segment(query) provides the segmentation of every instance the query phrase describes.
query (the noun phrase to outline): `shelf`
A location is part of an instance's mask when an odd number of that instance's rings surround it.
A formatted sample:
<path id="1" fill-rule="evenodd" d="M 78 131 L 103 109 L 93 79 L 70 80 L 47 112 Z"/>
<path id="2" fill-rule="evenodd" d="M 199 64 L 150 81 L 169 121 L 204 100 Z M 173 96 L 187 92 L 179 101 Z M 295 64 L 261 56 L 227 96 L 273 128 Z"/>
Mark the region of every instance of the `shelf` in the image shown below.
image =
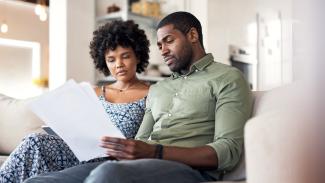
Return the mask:
<path id="1" fill-rule="evenodd" d="M 109 21 L 116 20 L 133 20 L 137 23 L 141 24 L 145 24 L 152 28 L 156 28 L 156 27 L 158 24 L 158 20 L 152 17 L 149 17 L 137 14 L 131 12 L 119 11 L 120 12 L 116 12 L 112 13 L 102 16 L 96 18 L 96 20 L 97 24 L 101 24 L 105 23 Z"/>
<path id="2" fill-rule="evenodd" d="M 166 77 L 149 76 L 139 75 L 137 75 L 138 79 L 144 81 L 146 81 L 152 84 L 162 80 L 166 78 Z M 106 83 L 112 83 L 116 81 L 115 77 L 109 76 L 104 78 L 97 81 L 97 82 L 98 85 L 102 85 Z"/>

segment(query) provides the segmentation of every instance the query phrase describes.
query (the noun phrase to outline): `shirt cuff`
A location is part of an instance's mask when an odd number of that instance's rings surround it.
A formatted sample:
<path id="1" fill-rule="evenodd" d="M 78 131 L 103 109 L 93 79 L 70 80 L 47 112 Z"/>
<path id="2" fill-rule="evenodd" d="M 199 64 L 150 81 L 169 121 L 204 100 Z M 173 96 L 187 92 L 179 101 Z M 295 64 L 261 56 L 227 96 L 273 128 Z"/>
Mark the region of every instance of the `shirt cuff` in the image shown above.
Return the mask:
<path id="1" fill-rule="evenodd" d="M 213 142 L 213 143 L 206 144 L 211 147 L 216 151 L 218 159 L 218 171 L 229 170 L 230 170 L 235 167 L 239 159 L 237 160 L 236 156 L 232 156 L 234 155 L 229 148 L 229 144 L 228 146 L 227 143 L 223 142 Z"/>

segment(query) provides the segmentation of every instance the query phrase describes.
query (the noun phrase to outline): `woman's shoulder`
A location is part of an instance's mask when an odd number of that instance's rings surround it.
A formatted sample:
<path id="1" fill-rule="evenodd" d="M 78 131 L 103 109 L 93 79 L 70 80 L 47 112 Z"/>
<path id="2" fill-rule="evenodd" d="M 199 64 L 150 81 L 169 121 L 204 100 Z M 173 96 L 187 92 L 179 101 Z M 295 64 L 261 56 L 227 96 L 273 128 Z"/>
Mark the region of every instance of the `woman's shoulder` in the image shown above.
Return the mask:
<path id="1" fill-rule="evenodd" d="M 94 86 L 93 88 L 97 96 L 99 96 L 103 95 L 103 90 L 104 86 Z"/>
<path id="2" fill-rule="evenodd" d="M 141 83 L 143 87 L 140 89 L 147 90 L 148 91 L 150 87 L 150 83 L 145 81 L 141 81 Z"/>

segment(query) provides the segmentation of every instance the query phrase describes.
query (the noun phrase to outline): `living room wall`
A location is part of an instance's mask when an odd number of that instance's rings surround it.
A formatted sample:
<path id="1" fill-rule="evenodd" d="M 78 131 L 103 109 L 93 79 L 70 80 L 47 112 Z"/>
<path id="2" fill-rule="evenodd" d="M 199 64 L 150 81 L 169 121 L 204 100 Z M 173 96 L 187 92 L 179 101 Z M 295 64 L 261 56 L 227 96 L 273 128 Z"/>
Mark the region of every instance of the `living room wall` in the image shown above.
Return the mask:
<path id="1" fill-rule="evenodd" d="M 49 52 L 49 24 L 48 20 L 43 22 L 42 22 L 34 12 L 34 5 L 27 3 L 15 1 L 0 1 L 0 21 L 6 20 L 6 22 L 8 25 L 9 29 L 7 33 L 0 33 L 0 38 L 12 39 L 17 40 L 37 42 L 41 44 L 41 76 L 47 78 L 48 76 Z"/>

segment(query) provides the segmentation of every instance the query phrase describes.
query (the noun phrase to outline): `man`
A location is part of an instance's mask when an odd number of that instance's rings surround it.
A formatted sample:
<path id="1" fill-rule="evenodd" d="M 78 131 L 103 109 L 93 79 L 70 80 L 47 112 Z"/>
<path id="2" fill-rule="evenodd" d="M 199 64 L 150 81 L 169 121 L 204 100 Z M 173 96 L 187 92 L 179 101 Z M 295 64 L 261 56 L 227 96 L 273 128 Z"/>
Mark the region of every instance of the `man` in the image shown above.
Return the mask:
<path id="1" fill-rule="evenodd" d="M 147 109 L 141 126 L 135 139 L 122 139 L 110 137 L 104 137 L 102 146 L 109 150 L 107 154 L 118 159 L 120 161 L 88 164 L 58 172 L 30 179 L 26 182 L 46 181 L 61 182 L 79 182 L 85 180 L 85 182 L 178 182 L 195 182 L 217 180 L 220 174 L 233 168 L 238 162 L 242 152 L 243 142 L 243 126 L 251 114 L 252 102 L 251 94 L 248 85 L 239 71 L 229 66 L 214 62 L 211 54 L 206 54 L 203 45 L 202 29 L 199 20 L 191 14 L 186 12 L 175 12 L 165 17 L 159 24 L 157 30 L 157 44 L 166 63 L 173 73 L 171 77 L 152 86 L 147 99 Z"/>

